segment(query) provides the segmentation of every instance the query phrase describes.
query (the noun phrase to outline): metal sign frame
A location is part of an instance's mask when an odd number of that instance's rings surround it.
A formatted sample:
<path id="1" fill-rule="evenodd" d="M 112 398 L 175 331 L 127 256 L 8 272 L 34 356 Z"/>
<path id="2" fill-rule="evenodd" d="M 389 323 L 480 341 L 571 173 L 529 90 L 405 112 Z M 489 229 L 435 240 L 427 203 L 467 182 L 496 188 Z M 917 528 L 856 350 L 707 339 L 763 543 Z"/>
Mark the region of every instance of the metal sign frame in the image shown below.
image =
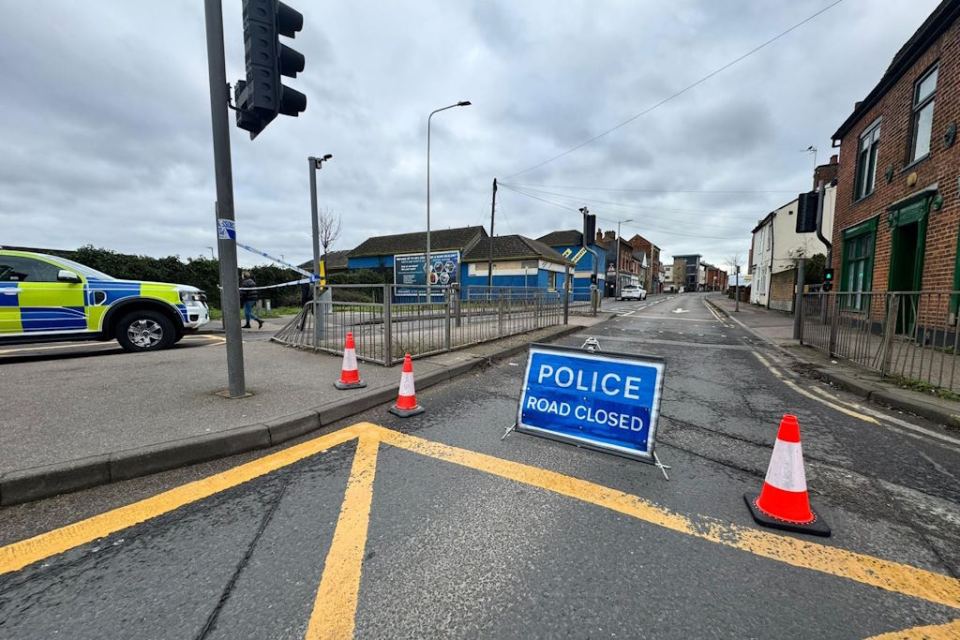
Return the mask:
<path id="1" fill-rule="evenodd" d="M 601 351 L 597 350 L 589 353 L 577 348 L 537 343 L 532 343 L 528 352 L 527 363 L 524 371 L 523 386 L 518 404 L 516 423 L 513 430 L 550 439 L 655 465 L 662 469 L 669 468 L 661 464 L 655 452 L 655 446 L 665 375 L 665 359 L 655 356 Z M 527 393 L 527 385 L 534 354 L 539 352 L 553 353 L 570 357 L 593 361 L 601 360 L 616 362 L 630 361 L 640 365 L 652 366 L 658 369 L 658 379 L 655 386 L 653 400 L 650 409 L 650 423 L 647 436 L 647 451 L 640 451 L 612 444 L 606 444 L 591 440 L 553 431 L 547 428 L 523 424 L 523 408 Z"/>

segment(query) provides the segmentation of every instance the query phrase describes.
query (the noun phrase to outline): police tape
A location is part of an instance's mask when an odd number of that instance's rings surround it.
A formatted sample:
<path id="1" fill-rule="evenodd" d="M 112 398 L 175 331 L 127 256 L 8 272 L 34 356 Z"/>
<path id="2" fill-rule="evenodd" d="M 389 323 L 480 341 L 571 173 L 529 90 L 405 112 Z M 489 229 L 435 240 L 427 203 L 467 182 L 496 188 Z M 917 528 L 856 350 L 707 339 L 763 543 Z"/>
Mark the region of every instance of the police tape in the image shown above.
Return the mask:
<path id="1" fill-rule="evenodd" d="M 253 291 L 271 289 L 280 288 L 290 286 L 306 284 L 314 282 L 312 278 L 301 278 L 301 279 L 278 284 L 250 287 L 240 287 L 239 291 Z"/>
<path id="2" fill-rule="evenodd" d="M 292 270 L 310 279 L 311 282 L 319 279 L 316 275 L 297 266 L 291 264 L 281 259 L 248 245 L 236 241 L 236 246 L 271 260 Z"/>

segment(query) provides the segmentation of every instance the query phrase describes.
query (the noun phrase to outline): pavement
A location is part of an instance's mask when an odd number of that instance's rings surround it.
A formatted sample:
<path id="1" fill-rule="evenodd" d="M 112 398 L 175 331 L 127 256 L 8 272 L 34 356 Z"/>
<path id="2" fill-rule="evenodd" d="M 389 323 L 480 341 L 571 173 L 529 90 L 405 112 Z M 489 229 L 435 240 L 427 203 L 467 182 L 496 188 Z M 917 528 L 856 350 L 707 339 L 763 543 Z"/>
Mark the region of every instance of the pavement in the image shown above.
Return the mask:
<path id="1" fill-rule="evenodd" d="M 341 391 L 332 386 L 340 375 L 341 357 L 288 348 L 268 341 L 282 323 L 280 319 L 259 329 L 244 330 L 244 355 L 248 398 L 231 400 L 218 395 L 226 386 L 224 338 L 211 333 L 188 336 L 173 349 L 145 354 L 126 354 L 114 342 L 16 346 L 0 351 L 0 387 L 3 398 L 3 445 L 0 449 L 0 505 L 14 504 L 255 449 L 272 446 L 395 398 L 400 369 L 360 364 L 365 389 Z M 414 361 L 417 383 L 421 389 L 524 348 L 529 341 L 548 340 L 604 318 L 571 316 L 571 326 L 548 328 Z"/>
<path id="2" fill-rule="evenodd" d="M 725 296 L 711 295 L 706 298 L 708 303 L 758 337 L 776 346 L 796 359 L 798 369 L 805 369 L 808 373 L 871 402 L 917 415 L 936 422 L 955 432 L 960 432 L 960 403 L 938 397 L 934 395 L 900 387 L 888 378 L 882 378 L 879 374 L 839 360 L 832 359 L 822 352 L 802 344 L 793 338 L 793 318 L 791 314 L 743 303 L 736 310 L 735 301 Z"/>
<path id="3" fill-rule="evenodd" d="M 521 352 L 418 393 L 427 413 L 403 421 L 378 406 L 283 445 L 0 510 L 0 635 L 19 638 L 425 638 L 850 638 L 948 638 L 960 635 L 960 443 L 929 422 L 877 408 L 859 408 L 857 396 L 798 375 L 782 352 L 707 307 L 699 293 L 619 306 L 611 319 L 559 340 L 573 347 L 594 336 L 603 350 L 660 356 L 667 365 L 657 452 L 671 468 L 669 482 L 650 465 L 519 433 L 501 437 L 516 415 L 525 358 Z M 834 531 L 828 540 L 760 528 L 752 520 L 741 496 L 762 484 L 779 419 L 788 410 L 800 419 L 807 479 L 815 506 Z"/>

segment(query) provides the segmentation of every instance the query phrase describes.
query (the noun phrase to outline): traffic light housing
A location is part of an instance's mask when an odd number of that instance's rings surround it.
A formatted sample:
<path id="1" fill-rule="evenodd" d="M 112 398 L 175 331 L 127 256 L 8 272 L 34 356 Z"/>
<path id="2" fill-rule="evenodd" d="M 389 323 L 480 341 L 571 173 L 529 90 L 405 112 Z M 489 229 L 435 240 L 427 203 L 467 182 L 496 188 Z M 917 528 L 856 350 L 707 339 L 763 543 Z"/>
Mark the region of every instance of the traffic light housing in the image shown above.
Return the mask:
<path id="1" fill-rule="evenodd" d="M 307 100 L 304 94 L 282 84 L 282 76 L 294 77 L 305 68 L 305 58 L 301 53 L 280 42 L 280 35 L 292 38 L 303 28 L 303 15 L 282 2 L 275 0 L 242 0 L 246 72 L 246 79 L 237 82 L 235 88 L 236 120 L 237 126 L 249 132 L 252 140 L 279 114 L 296 117 L 305 110 Z"/>
<path id="2" fill-rule="evenodd" d="M 795 233 L 810 233 L 817 231 L 817 215 L 819 194 L 816 190 L 798 195 L 798 206 Z"/>
<path id="3" fill-rule="evenodd" d="M 831 291 L 833 287 L 834 277 L 834 268 L 828 267 L 824 269 L 822 289 L 823 291 L 827 292 Z"/>

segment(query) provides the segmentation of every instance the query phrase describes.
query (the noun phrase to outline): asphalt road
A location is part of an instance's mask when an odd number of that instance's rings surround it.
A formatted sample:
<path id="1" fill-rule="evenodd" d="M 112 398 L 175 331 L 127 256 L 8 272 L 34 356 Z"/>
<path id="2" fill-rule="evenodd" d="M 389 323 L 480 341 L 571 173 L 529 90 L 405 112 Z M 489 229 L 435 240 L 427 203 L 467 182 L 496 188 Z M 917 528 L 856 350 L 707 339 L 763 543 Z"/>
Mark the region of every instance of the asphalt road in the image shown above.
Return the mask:
<path id="1" fill-rule="evenodd" d="M 563 342 L 577 347 L 590 335 L 606 350 L 662 356 L 667 366 L 658 451 L 671 470 L 667 482 L 653 466 L 522 434 L 502 435 L 516 415 L 523 358 L 498 364 L 419 394 L 427 413 L 402 421 L 379 408 L 283 451 L 243 456 L 0 511 L 0 591 L 0 638 L 169 638 L 438 637 L 861 638 L 928 625 L 940 625 L 938 638 L 960 636 L 960 444 L 944 430 L 915 418 L 856 405 L 853 399 L 803 377 L 753 336 L 709 311 L 698 293 L 607 305 L 620 315 Z M 785 411 L 798 415 L 813 501 L 835 532 L 828 540 L 760 529 L 748 514 L 741 495 L 760 488 L 779 420 Z"/>

